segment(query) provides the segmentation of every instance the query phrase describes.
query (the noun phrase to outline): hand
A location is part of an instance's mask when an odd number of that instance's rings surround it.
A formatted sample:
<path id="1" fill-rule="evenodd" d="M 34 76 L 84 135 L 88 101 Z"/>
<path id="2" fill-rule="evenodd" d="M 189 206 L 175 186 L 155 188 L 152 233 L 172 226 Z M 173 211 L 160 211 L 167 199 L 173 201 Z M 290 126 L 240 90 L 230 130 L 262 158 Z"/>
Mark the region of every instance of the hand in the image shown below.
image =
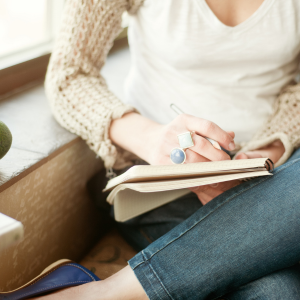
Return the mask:
<path id="1" fill-rule="evenodd" d="M 201 203 L 204 205 L 206 204 L 214 198 L 231 188 L 235 187 L 242 182 L 238 180 L 233 180 L 235 181 L 230 181 L 213 185 L 201 186 L 202 187 L 191 188 L 190 190 L 196 193 Z M 247 159 L 267 157 L 271 159 L 275 164 L 280 158 L 284 154 L 285 149 L 281 141 L 278 140 L 267 146 L 260 149 L 255 150 L 244 153 L 239 153 L 236 157 L 236 159 Z"/>
<path id="2" fill-rule="evenodd" d="M 242 182 L 238 180 L 231 180 L 233 181 L 229 181 L 221 183 L 217 183 L 215 184 L 202 186 L 191 188 L 189 189 L 193 192 L 198 196 L 198 198 L 203 205 L 207 204 L 207 203 L 224 192 L 240 184 Z"/>
<path id="3" fill-rule="evenodd" d="M 189 131 L 196 131 L 193 135 L 194 146 L 186 149 L 186 163 L 190 163 L 210 161 L 229 160 L 230 156 L 223 151 L 215 148 L 203 136 L 211 138 L 218 142 L 224 149 L 232 150 L 235 148 L 234 139 L 234 133 L 229 133 L 223 130 L 212 122 L 186 114 L 179 115 L 173 121 L 166 125 L 159 124 L 136 113 L 128 113 L 121 118 L 113 121 L 110 127 L 110 137 L 113 143 L 135 154 L 152 165 L 161 165 L 172 164 L 170 157 L 170 153 L 173 148 L 179 147 L 177 135 Z"/>
<path id="4" fill-rule="evenodd" d="M 151 132 L 148 136 L 148 143 L 147 148 L 151 150 L 146 158 L 146 161 L 153 165 L 162 165 L 171 164 L 170 153 L 172 149 L 179 146 L 177 136 L 178 134 L 190 131 L 194 131 L 195 133 L 192 137 L 194 142 L 194 146 L 186 149 L 186 163 L 204 162 L 211 161 L 231 160 L 230 159 L 229 155 L 225 152 L 216 148 L 208 141 L 203 137 L 208 137 L 213 139 L 219 143 L 224 149 L 232 150 L 235 148 L 234 139 L 234 133 L 230 133 L 223 130 L 218 126 L 212 122 L 186 114 L 180 115 L 167 125 L 162 125 Z"/>
<path id="5" fill-rule="evenodd" d="M 277 140 L 271 144 L 263 148 L 251 151 L 239 153 L 236 157 L 236 159 L 243 159 L 260 158 L 265 157 L 270 158 L 273 162 L 275 164 L 285 152 L 285 150 L 284 146 L 281 141 Z"/>

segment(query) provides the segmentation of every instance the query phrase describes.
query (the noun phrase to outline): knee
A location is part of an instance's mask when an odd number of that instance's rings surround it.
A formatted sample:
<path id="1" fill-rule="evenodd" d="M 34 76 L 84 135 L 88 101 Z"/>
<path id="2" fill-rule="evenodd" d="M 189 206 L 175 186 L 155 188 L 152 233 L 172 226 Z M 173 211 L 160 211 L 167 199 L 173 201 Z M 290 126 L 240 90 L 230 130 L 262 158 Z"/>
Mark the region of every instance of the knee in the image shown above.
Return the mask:
<path id="1" fill-rule="evenodd" d="M 298 265 L 293 267 L 276 272 L 249 283 L 241 287 L 237 290 L 225 296 L 225 299 L 232 300 L 264 300 L 268 299 L 277 300 L 287 299 L 292 300 L 300 299 L 300 266 Z"/>
<path id="2" fill-rule="evenodd" d="M 291 193 L 288 198 L 292 195 L 294 199 L 295 198 L 299 199 L 300 186 L 299 184 L 300 162 L 300 149 L 299 149 L 297 157 L 294 157 L 294 159 L 291 159 L 284 164 L 274 169 L 273 174 L 274 176 L 270 177 L 270 186 L 275 193 L 279 195 L 280 193 L 283 198 L 286 198 L 286 192 L 287 190 Z"/>

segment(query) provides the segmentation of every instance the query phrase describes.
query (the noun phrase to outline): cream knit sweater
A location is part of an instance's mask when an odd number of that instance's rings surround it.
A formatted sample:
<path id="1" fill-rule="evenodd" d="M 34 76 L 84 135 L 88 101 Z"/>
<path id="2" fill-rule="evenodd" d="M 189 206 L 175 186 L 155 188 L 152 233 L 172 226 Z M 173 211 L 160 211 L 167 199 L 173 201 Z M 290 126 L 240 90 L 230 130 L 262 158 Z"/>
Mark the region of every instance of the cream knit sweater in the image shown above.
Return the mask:
<path id="1" fill-rule="evenodd" d="M 112 144 L 109 138 L 109 128 L 112 120 L 119 118 L 127 112 L 135 111 L 135 108 L 124 104 L 110 92 L 100 72 L 108 53 L 121 29 L 121 20 L 123 12 L 127 10 L 130 14 L 134 14 L 142 4 L 144 0 L 67 0 L 61 30 L 49 64 L 45 85 L 48 98 L 55 117 L 62 126 L 82 137 L 87 143 L 104 161 L 106 169 L 112 167 L 119 169 L 129 165 L 134 156 Z M 279 166 L 289 158 L 294 149 L 300 146 L 300 84 L 295 84 L 284 89 L 277 99 L 273 114 L 264 126 L 252 139 L 242 147 L 241 151 L 253 150 L 263 147 L 276 140 L 281 140 L 285 147 L 285 152 L 275 166 Z"/>

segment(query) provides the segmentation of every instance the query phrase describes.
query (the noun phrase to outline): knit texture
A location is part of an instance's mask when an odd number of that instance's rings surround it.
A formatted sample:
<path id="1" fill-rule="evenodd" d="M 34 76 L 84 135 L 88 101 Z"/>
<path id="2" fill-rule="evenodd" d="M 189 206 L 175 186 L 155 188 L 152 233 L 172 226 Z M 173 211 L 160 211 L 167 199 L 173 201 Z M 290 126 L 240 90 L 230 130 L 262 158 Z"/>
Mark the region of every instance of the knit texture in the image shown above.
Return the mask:
<path id="1" fill-rule="evenodd" d="M 296 84 L 287 87 L 283 90 L 276 100 L 273 113 L 266 123 L 253 137 L 248 143 L 246 143 L 238 153 L 249 151 L 261 148 L 277 140 L 281 140 L 285 148 L 285 152 L 275 165 L 278 166 L 284 163 L 291 155 L 294 150 L 300 146 L 300 84 Z"/>
<path id="2" fill-rule="evenodd" d="M 96 152 L 103 160 L 106 168 L 113 167 L 122 168 L 129 164 L 128 153 L 114 146 L 109 138 L 109 129 L 111 121 L 131 111 L 136 111 L 133 107 L 125 105 L 110 92 L 103 77 L 99 73 L 104 64 L 108 53 L 112 46 L 114 40 L 122 30 L 121 25 L 123 11 L 127 10 L 131 13 L 135 13 L 142 0 L 67 0 L 65 7 L 61 29 L 48 68 L 45 85 L 46 93 L 56 120 L 64 127 L 83 138 L 92 150 Z"/>
<path id="3" fill-rule="evenodd" d="M 109 128 L 112 120 L 122 117 L 126 113 L 136 110 L 135 108 L 124 104 L 111 93 L 100 73 L 113 42 L 122 29 L 121 25 L 122 15 L 125 10 L 134 15 L 144 0 L 67 0 L 64 13 L 61 30 L 52 55 L 48 69 L 45 85 L 46 91 L 54 116 L 61 125 L 84 139 L 92 150 L 103 159 L 106 168 L 113 167 L 119 169 L 131 164 L 133 156 L 126 151 L 114 146 L 109 138 Z M 253 137 L 251 141 L 245 144 L 239 152 L 253 150 L 263 147 L 276 140 L 281 140 L 285 147 L 285 152 L 276 165 L 277 166 L 285 162 L 289 157 L 295 148 L 300 146 L 300 84 L 285 88 L 277 99 L 273 114 L 261 130 Z"/>

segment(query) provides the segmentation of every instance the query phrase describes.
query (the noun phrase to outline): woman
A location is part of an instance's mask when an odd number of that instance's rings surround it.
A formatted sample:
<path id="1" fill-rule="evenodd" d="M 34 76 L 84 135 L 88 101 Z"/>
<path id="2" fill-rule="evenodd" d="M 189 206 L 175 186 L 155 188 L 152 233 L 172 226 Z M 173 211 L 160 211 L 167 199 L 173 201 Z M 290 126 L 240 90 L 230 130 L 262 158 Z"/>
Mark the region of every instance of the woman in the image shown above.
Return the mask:
<path id="1" fill-rule="evenodd" d="M 51 59 L 46 80 L 46 89 L 55 117 L 63 126 L 82 137 L 95 152 L 101 156 L 108 170 L 113 167 L 119 169 L 129 165 L 132 158 L 137 156 L 151 164 L 170 164 L 170 151 L 178 145 L 177 135 L 187 131 L 195 131 L 193 138 L 195 145 L 186 150 L 187 163 L 231 159 L 226 152 L 215 148 L 203 137 L 213 138 L 227 151 L 242 147 L 235 158 L 271 157 L 277 167 L 272 178 L 259 178 L 243 183 L 236 181 L 193 189 L 195 193 L 119 226 L 131 244 L 142 251 L 129 261 L 129 265 L 107 280 L 70 288 L 39 298 L 47 300 L 64 299 L 214 299 L 221 297 L 228 299 L 300 299 L 300 269 L 298 263 L 300 256 L 299 230 L 300 226 L 300 186 L 297 176 L 300 170 L 300 151 L 296 150 L 300 143 L 300 86 L 293 82 L 298 72 L 300 48 L 300 4 L 298 0 L 222 0 L 144 0 L 75 0 L 67 2 L 61 33 Z M 129 33 L 132 58 L 132 67 L 126 83 L 126 98 L 123 103 L 111 93 L 99 73 L 114 39 L 120 31 L 121 15 L 127 9 L 132 16 Z M 176 117 L 169 107 L 172 102 L 187 113 Z"/>

